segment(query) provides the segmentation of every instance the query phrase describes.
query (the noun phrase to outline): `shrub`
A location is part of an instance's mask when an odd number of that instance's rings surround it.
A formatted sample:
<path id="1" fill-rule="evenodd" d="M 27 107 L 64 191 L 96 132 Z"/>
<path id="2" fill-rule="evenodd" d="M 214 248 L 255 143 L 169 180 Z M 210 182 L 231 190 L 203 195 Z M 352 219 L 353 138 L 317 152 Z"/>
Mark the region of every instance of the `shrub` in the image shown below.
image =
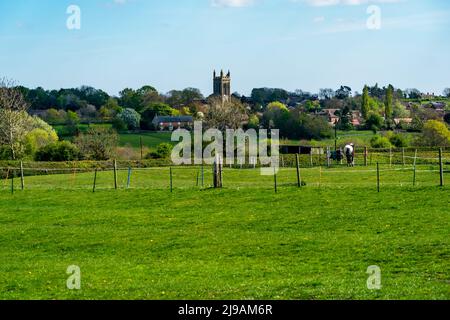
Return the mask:
<path id="1" fill-rule="evenodd" d="M 375 148 L 388 148 L 392 147 L 391 143 L 388 138 L 380 136 L 376 136 L 372 138 L 370 142 L 372 147 Z"/>
<path id="2" fill-rule="evenodd" d="M 147 158 L 152 159 L 166 159 L 170 157 L 173 149 L 173 145 L 167 143 L 163 143 L 159 145 L 158 146 L 155 152 L 151 152 L 147 157 Z"/>
<path id="3" fill-rule="evenodd" d="M 12 157 L 11 151 L 9 147 L 1 145 L 0 146 L 0 160 L 10 160 Z"/>
<path id="4" fill-rule="evenodd" d="M 85 158 L 92 160 L 107 160 L 111 159 L 114 154 L 118 141 L 118 136 L 116 132 L 112 130 L 104 128 L 90 128 L 87 132 L 80 135 L 75 139 L 75 142 Z"/>
<path id="5" fill-rule="evenodd" d="M 429 146 L 434 147 L 438 146 L 441 147 L 450 145 L 450 132 L 445 123 L 435 120 L 431 120 L 426 122 L 423 129 L 422 134 L 419 140 L 420 144 L 424 146 Z"/>
<path id="6" fill-rule="evenodd" d="M 371 130 L 376 133 L 378 131 L 383 127 L 383 118 L 377 114 L 371 113 L 366 121 L 366 129 Z"/>
<path id="7" fill-rule="evenodd" d="M 36 152 L 35 157 L 35 161 L 50 161 L 54 162 L 67 161 L 81 160 L 82 156 L 78 148 L 73 144 L 67 141 L 63 141 L 61 142 L 56 142 L 45 146 L 41 148 Z"/>
<path id="8" fill-rule="evenodd" d="M 450 124 L 450 113 L 446 113 L 444 117 L 444 121 L 448 124 Z"/>
<path id="9" fill-rule="evenodd" d="M 57 142 L 59 138 L 55 130 L 50 125 L 40 118 L 33 116 L 28 116 L 26 120 L 27 132 L 22 142 L 24 149 L 25 155 L 34 156 L 34 154 L 38 149 L 47 145 L 53 143 Z"/>
<path id="10" fill-rule="evenodd" d="M 58 136 L 54 130 L 50 131 L 47 131 L 43 129 L 37 128 L 27 134 L 25 138 L 25 151 L 27 155 L 33 155 L 37 150 L 50 144 L 54 143 L 58 141 Z"/>
<path id="11" fill-rule="evenodd" d="M 112 126 L 116 131 L 120 132 L 128 130 L 128 126 L 126 122 L 121 118 L 119 117 L 115 117 L 112 122 Z"/>
<path id="12" fill-rule="evenodd" d="M 406 136 L 400 134 L 396 134 L 390 133 L 388 136 L 388 138 L 391 144 L 397 148 L 408 147 L 409 144 L 407 139 Z"/>
<path id="13" fill-rule="evenodd" d="M 66 124 L 71 125 L 76 125 L 80 123 L 80 119 L 77 113 L 69 110 L 66 115 Z"/>

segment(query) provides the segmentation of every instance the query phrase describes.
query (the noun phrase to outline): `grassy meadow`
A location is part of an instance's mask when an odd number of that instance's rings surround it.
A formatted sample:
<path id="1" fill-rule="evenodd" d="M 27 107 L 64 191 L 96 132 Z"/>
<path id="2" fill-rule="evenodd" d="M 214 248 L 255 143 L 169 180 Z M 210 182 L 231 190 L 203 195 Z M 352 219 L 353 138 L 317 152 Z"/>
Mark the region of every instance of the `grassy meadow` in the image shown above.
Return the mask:
<path id="1" fill-rule="evenodd" d="M 112 172 L 99 172 L 96 193 L 92 192 L 93 173 L 25 177 L 25 191 L 20 191 L 17 179 L 15 192 L 11 195 L 9 181 L 1 181 L 0 197 L 0 299 L 450 299 L 450 250 L 449 187 L 438 188 L 439 175 L 425 167 L 419 169 L 416 187 L 412 187 L 412 171 L 383 168 L 381 193 L 376 193 L 376 173 L 370 168 L 303 169 L 301 173 L 306 186 L 297 189 L 295 169 L 282 169 L 278 176 L 278 193 L 274 192 L 274 177 L 261 177 L 258 170 L 225 170 L 223 190 L 210 189 L 211 171 L 205 170 L 204 189 L 197 185 L 198 168 L 175 168 L 173 172 L 173 193 L 169 189 L 169 168 L 132 171 L 131 189 L 126 189 L 127 170 L 118 171 L 119 190 L 113 190 Z M 382 274 L 382 290 L 368 291 L 366 269 L 372 265 L 380 266 Z M 68 290 L 66 269 L 70 264 L 81 267 L 81 290 Z"/>

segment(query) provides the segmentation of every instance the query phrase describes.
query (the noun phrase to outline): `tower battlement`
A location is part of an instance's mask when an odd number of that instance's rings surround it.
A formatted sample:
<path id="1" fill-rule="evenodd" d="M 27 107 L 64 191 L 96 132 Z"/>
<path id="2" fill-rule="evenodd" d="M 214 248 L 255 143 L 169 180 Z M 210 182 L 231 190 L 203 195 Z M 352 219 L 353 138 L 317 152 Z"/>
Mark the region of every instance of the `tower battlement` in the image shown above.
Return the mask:
<path id="1" fill-rule="evenodd" d="M 217 74 L 215 70 L 214 69 L 213 76 L 213 94 L 219 96 L 224 100 L 230 101 L 231 99 L 231 75 L 230 71 L 225 75 L 222 69 L 219 75 L 217 75 Z"/>

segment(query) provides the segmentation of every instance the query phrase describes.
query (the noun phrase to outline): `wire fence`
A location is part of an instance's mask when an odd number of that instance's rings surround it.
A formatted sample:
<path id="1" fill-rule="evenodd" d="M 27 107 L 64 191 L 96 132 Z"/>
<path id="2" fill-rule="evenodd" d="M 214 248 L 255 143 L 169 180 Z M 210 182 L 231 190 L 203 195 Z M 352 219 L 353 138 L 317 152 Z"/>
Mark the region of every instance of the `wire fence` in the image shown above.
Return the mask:
<path id="1" fill-rule="evenodd" d="M 56 168 L 32 168 L 22 167 L 0 168 L 4 176 L 0 184 L 0 189 L 3 193 L 16 192 L 23 190 L 83 190 L 95 192 L 102 190 L 110 190 L 157 189 L 175 192 L 180 189 L 204 189 L 213 187 L 213 173 L 212 166 L 203 166 L 165 167 L 146 168 L 117 166 L 116 170 L 110 168 L 100 169 L 72 168 L 68 169 Z M 338 188 L 347 187 L 382 188 L 386 186 L 396 186 L 400 187 L 415 186 L 438 186 L 441 182 L 441 176 L 447 181 L 450 171 L 450 165 L 437 166 L 433 165 L 399 166 L 380 165 L 363 167 L 329 167 L 323 166 L 307 168 L 300 168 L 281 167 L 275 176 L 266 176 L 261 174 L 260 168 L 234 168 L 224 167 L 222 173 L 223 188 L 228 189 L 273 189 L 279 192 L 284 188 L 297 187 L 323 187 Z"/>
<path id="2" fill-rule="evenodd" d="M 421 165 L 439 165 L 439 149 L 433 148 L 399 148 L 377 149 L 360 147 L 355 149 L 355 166 L 371 166 L 376 164 L 393 166 L 396 165 L 408 166 Z M 330 159 L 330 153 L 335 150 L 331 148 L 313 148 L 309 154 L 299 154 L 299 162 L 302 167 L 314 167 L 321 166 L 334 167 L 339 166 L 345 163 L 345 158 L 341 161 L 337 162 Z M 283 167 L 294 167 L 296 164 L 296 154 L 282 154 L 280 157 L 280 165 Z M 442 148 L 442 160 L 446 163 L 450 163 L 450 149 L 446 148 Z"/>
<path id="3" fill-rule="evenodd" d="M 450 150 L 446 149 L 379 149 L 357 148 L 355 156 L 355 167 L 349 168 L 345 165 L 345 161 L 334 161 L 329 158 L 330 152 L 320 152 L 304 155 L 296 154 L 280 155 L 280 167 L 275 177 L 262 175 L 259 161 L 249 161 L 245 164 L 224 166 L 222 170 L 223 188 L 273 188 L 277 191 L 284 187 L 303 187 L 307 186 L 324 187 L 375 187 L 379 189 L 384 186 L 428 186 L 443 185 L 450 170 Z M 105 189 L 171 189 L 209 188 L 213 186 L 213 166 L 171 166 L 170 160 L 153 162 L 143 161 L 115 161 L 46 163 L 32 162 L 0 162 L 0 190 L 5 191 L 51 189 L 75 190 L 79 189 L 96 191 Z"/>

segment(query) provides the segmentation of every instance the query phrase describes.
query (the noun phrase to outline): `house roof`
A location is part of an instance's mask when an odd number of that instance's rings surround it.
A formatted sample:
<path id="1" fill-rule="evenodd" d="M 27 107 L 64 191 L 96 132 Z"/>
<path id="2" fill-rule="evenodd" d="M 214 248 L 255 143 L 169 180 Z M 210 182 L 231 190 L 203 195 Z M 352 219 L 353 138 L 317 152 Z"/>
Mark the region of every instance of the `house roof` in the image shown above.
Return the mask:
<path id="1" fill-rule="evenodd" d="M 170 122 L 174 123 L 179 122 L 193 122 L 193 117 L 191 116 L 155 116 L 153 122 L 158 123 L 165 123 Z"/>

